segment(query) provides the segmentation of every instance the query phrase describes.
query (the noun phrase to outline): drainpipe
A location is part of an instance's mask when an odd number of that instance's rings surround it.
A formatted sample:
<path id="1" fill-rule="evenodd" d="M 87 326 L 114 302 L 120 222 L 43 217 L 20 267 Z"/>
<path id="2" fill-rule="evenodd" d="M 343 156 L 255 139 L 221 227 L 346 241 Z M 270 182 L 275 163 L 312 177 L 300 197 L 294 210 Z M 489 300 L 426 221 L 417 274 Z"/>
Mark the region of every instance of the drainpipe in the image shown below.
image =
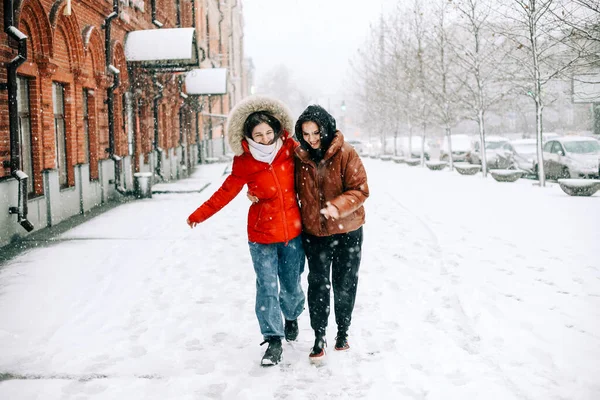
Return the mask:
<path id="1" fill-rule="evenodd" d="M 199 110 L 195 108 L 194 112 L 195 116 L 195 126 L 196 132 L 195 132 L 197 151 L 197 164 L 198 164 L 202 163 L 203 159 L 202 152 L 202 145 L 200 142 L 199 117 Z"/>
<path id="2" fill-rule="evenodd" d="M 162 158 L 163 150 L 159 146 L 159 103 L 163 96 L 163 85 L 156 81 L 156 77 L 157 76 L 153 75 L 153 82 L 154 86 L 158 89 L 158 93 L 154 96 L 153 101 L 154 127 L 154 138 L 153 147 L 157 154 L 157 161 L 155 169 L 155 172 L 161 179 L 163 182 L 165 180 L 161 170 L 162 164 Z"/>
<path id="3" fill-rule="evenodd" d="M 219 66 L 222 67 L 223 65 L 223 60 L 224 56 L 223 52 L 222 27 L 222 23 L 225 19 L 225 15 L 221 8 L 221 1 L 218 1 L 217 3 L 220 16 L 218 24 L 219 34 L 219 56 L 220 54 Z M 224 126 L 221 130 L 222 145 L 223 157 L 226 153 L 226 144 Z M 224 103 L 223 97 L 221 94 L 220 99 L 220 107 L 221 113 L 223 113 Z"/>
<path id="4" fill-rule="evenodd" d="M 210 37 L 210 27 L 209 22 L 210 24 L 209 14 L 208 10 L 206 10 L 205 17 L 206 34 L 207 42 L 207 49 L 206 54 L 209 59 L 211 58 L 210 45 L 211 40 Z"/>
<path id="5" fill-rule="evenodd" d="M 190 0 L 192 4 L 192 27 L 196 28 L 196 13 L 195 0 Z"/>
<path id="6" fill-rule="evenodd" d="M 181 149 L 182 155 L 181 164 L 184 165 L 187 163 L 186 158 L 186 149 L 185 145 L 187 142 L 184 138 L 184 113 L 187 109 L 187 105 L 186 101 L 189 96 L 183 92 L 183 81 L 180 76 L 179 83 L 179 90 L 180 96 L 183 100 L 182 99 L 182 104 L 179 111 L 179 126 L 180 130 L 179 135 L 179 145 Z"/>
<path id="7" fill-rule="evenodd" d="M 151 0 L 151 13 L 152 23 L 159 28 L 161 28 L 163 27 L 163 23 L 157 20 L 157 15 L 156 0 Z"/>
<path id="8" fill-rule="evenodd" d="M 233 16 L 234 14 L 233 9 L 237 8 L 238 4 L 238 0 L 235 0 L 233 6 L 231 7 L 230 18 L 230 34 L 229 34 L 231 46 L 230 53 L 231 59 L 230 65 L 231 67 L 229 73 L 231 77 L 235 76 L 235 52 L 233 36 L 234 30 L 234 20 Z M 232 92 L 232 96 L 229 96 L 229 108 L 230 110 L 233 106 L 235 100 L 236 87 L 235 83 L 232 83 L 233 88 Z"/>
<path id="9" fill-rule="evenodd" d="M 125 195 L 127 194 L 125 190 L 121 185 L 120 179 L 121 177 L 121 169 L 122 157 L 118 156 L 115 152 L 114 116 L 114 93 L 120 84 L 120 71 L 111 64 L 108 69 L 113 76 L 113 84 L 107 90 L 108 121 L 109 127 L 109 146 L 106 150 L 109 154 L 110 159 L 114 160 L 114 165 L 115 181 L 114 179 L 115 188 L 120 194 Z"/>
<path id="10" fill-rule="evenodd" d="M 218 10 L 220 14 L 220 17 L 218 22 L 219 38 L 219 53 L 222 58 L 223 53 L 222 44 L 222 21 L 223 23 L 225 17 L 224 13 L 221 8 L 221 1 L 217 1 Z M 223 59 L 219 60 L 222 61 L 222 60 Z"/>
<path id="11" fill-rule="evenodd" d="M 18 196 L 18 205 L 15 207 L 9 207 L 9 214 L 17 214 L 17 221 L 27 232 L 31 232 L 34 228 L 33 224 L 27 219 L 28 210 L 27 185 L 29 177 L 21 170 L 20 139 L 18 124 L 17 81 L 17 68 L 27 60 L 27 36 L 21 32 L 13 25 L 14 21 L 14 12 L 12 0 L 4 0 L 4 23 L 5 31 L 9 36 L 18 41 L 18 53 L 16 57 L 7 64 L 7 84 L 2 86 L 2 89 L 8 90 L 9 112 L 10 150 L 10 163 L 11 175 L 17 180 L 19 185 Z"/>
<path id="12" fill-rule="evenodd" d="M 112 21 L 119 16 L 119 0 L 113 0 L 113 10 L 106 18 L 103 26 L 105 30 L 105 59 L 107 71 L 113 76 L 113 84 L 107 90 L 107 99 L 106 101 L 108 112 L 109 147 L 105 151 L 109 154 L 109 158 L 114 161 L 114 169 L 115 177 L 114 181 L 115 189 L 118 193 L 125 195 L 126 192 L 120 183 L 121 167 L 122 158 L 115 154 L 115 139 L 114 116 L 114 93 L 120 84 L 120 71 L 115 66 L 111 64 L 112 57 L 111 40 L 111 35 Z"/>
<path id="13" fill-rule="evenodd" d="M 111 38 L 111 28 L 113 20 L 118 17 L 119 13 L 119 0 L 113 0 L 113 10 L 105 19 L 103 27 L 105 31 L 105 57 L 106 67 L 108 70 L 112 57 L 112 53 L 110 44 Z"/>
<path id="14" fill-rule="evenodd" d="M 177 0 L 175 1 L 176 9 L 176 27 L 180 28 L 181 26 L 181 6 L 180 1 L 182 0 Z"/>

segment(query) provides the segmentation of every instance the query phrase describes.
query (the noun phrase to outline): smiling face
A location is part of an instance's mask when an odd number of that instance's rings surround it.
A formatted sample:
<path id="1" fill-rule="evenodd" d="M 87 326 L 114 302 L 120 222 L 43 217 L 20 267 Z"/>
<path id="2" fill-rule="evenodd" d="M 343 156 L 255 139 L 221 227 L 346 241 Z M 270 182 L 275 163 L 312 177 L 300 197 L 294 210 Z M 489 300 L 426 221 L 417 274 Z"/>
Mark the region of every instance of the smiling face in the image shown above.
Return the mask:
<path id="1" fill-rule="evenodd" d="M 275 135 L 273 128 L 266 123 L 263 122 L 254 127 L 251 134 L 252 136 L 252 140 L 257 143 L 265 145 L 269 145 L 273 142 Z"/>
<path id="2" fill-rule="evenodd" d="M 303 139 L 314 149 L 319 149 L 321 146 L 321 133 L 319 127 L 315 122 L 311 121 L 307 121 L 302 124 L 302 131 Z"/>

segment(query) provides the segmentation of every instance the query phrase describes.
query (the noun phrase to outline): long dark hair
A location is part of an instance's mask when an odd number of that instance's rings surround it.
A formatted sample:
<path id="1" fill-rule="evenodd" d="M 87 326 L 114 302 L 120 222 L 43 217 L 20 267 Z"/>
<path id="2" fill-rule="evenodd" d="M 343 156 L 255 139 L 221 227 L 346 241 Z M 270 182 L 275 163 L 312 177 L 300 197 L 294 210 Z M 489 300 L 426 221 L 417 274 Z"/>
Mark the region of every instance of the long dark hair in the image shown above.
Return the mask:
<path id="1" fill-rule="evenodd" d="M 281 135 L 282 131 L 281 124 L 279 120 L 273 116 L 267 113 L 262 111 L 258 111 L 253 113 L 248 116 L 244 124 L 243 130 L 245 137 L 252 138 L 252 132 L 254 128 L 258 125 L 262 123 L 266 123 L 273 129 L 275 136 L 274 140 L 278 139 Z"/>

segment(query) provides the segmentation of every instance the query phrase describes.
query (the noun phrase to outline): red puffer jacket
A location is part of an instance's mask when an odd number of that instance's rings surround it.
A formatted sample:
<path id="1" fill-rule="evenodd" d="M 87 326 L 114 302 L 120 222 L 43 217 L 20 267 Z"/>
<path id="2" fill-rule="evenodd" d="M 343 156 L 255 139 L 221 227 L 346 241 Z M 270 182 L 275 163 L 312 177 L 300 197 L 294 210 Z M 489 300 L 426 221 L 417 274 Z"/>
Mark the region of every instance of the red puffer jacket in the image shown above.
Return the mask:
<path id="1" fill-rule="evenodd" d="M 284 143 L 271 165 L 257 160 L 251 155 L 246 141 L 242 140 L 243 154 L 234 157 L 231 175 L 224 181 L 222 185 L 209 199 L 190 215 L 189 220 L 193 222 L 201 223 L 209 218 L 225 206 L 239 194 L 245 184 L 248 185 L 249 193 L 259 198 L 258 203 L 253 203 L 250 207 L 248 217 L 248 239 L 252 242 L 264 244 L 287 242 L 301 234 L 301 218 L 294 186 L 294 150 L 299 144 L 284 131 Z"/>

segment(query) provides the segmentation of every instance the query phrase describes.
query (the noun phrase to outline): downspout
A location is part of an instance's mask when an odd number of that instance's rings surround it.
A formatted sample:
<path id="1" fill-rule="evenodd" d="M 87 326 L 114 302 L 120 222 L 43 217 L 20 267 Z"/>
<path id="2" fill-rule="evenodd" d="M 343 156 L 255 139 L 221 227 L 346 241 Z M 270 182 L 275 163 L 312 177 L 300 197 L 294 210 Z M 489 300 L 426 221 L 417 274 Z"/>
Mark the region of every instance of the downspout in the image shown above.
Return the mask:
<path id="1" fill-rule="evenodd" d="M 139 134 L 138 123 L 138 101 L 136 97 L 136 91 L 130 89 L 131 91 L 131 97 L 130 99 L 132 118 L 130 129 L 132 133 L 131 144 L 127 147 L 131 146 L 131 150 L 132 161 L 134 164 L 134 172 L 139 172 L 139 154 L 137 151 L 137 135 Z M 135 71 L 132 66 L 128 66 L 127 69 L 130 82 L 136 82 L 136 78 Z"/>
<path id="2" fill-rule="evenodd" d="M 211 58 L 210 46 L 211 40 L 210 35 L 209 14 L 208 10 L 206 10 L 205 23 L 206 28 L 207 48 L 207 56 L 210 60 Z"/>
<path id="3" fill-rule="evenodd" d="M 218 23 L 219 37 L 219 66 L 222 67 L 224 54 L 223 54 L 222 31 L 222 23 L 225 19 L 225 15 L 221 8 L 221 1 L 216 2 L 218 6 L 218 10 L 220 14 L 220 18 Z M 221 129 L 222 145 L 223 156 L 225 156 L 226 152 L 225 130 L 223 126 Z M 223 113 L 224 103 L 223 98 L 223 94 L 220 97 L 220 107 L 221 113 Z"/>
<path id="4" fill-rule="evenodd" d="M 121 177 L 121 167 L 122 157 L 118 156 L 115 152 L 114 114 L 114 92 L 120 85 L 120 71 L 111 64 L 109 67 L 109 71 L 113 76 L 113 83 L 107 90 L 108 126 L 109 124 L 109 146 L 106 150 L 109 154 L 109 158 L 114 161 L 114 171 L 115 177 L 114 182 L 116 191 L 123 195 L 127 194 L 125 190 L 121 185 L 120 179 Z"/>
<path id="5" fill-rule="evenodd" d="M 200 132 L 199 125 L 200 121 L 199 114 L 203 108 L 203 102 L 201 105 L 197 98 L 194 109 L 196 130 L 195 135 L 196 139 L 197 153 L 197 164 L 202 163 L 204 158 L 202 154 L 202 149 L 203 147 L 200 141 Z"/>
<path id="6" fill-rule="evenodd" d="M 182 0 L 177 0 L 175 1 L 176 9 L 176 27 L 179 28 L 181 27 L 181 5 L 180 1 Z"/>
<path id="7" fill-rule="evenodd" d="M 157 160 L 155 170 L 155 172 L 161 179 L 163 182 L 165 180 L 161 170 L 162 166 L 162 156 L 163 150 L 159 146 L 159 103 L 163 96 L 163 85 L 156 81 L 156 77 L 154 74 L 153 78 L 153 82 L 154 86 L 158 89 L 158 93 L 153 97 L 153 103 L 154 125 L 154 138 L 153 147 L 156 152 L 157 156 Z"/>
<path id="8" fill-rule="evenodd" d="M 230 54 L 231 59 L 230 65 L 231 67 L 229 73 L 231 77 L 235 77 L 235 46 L 233 37 L 234 29 L 234 20 L 233 16 L 234 14 L 233 10 L 238 6 L 238 0 L 235 0 L 233 6 L 231 7 L 230 18 L 230 32 L 229 36 L 231 45 Z M 236 86 L 233 79 L 231 79 L 233 88 L 232 93 L 229 97 L 229 109 L 233 108 L 233 104 L 235 99 L 236 90 Z"/>
<path id="9" fill-rule="evenodd" d="M 119 16 L 119 0 L 113 0 L 113 11 L 106 17 L 103 25 L 105 32 L 105 59 L 107 71 L 113 76 L 113 84 L 107 90 L 107 100 L 106 100 L 108 115 L 109 146 L 105 151 L 109 154 L 109 158 L 114 161 L 114 170 L 115 176 L 114 180 L 115 190 L 124 196 L 126 192 L 120 184 L 121 164 L 121 157 L 115 154 L 115 139 L 114 116 L 114 93 L 120 84 L 120 71 L 115 66 L 111 64 L 112 57 L 111 44 L 111 35 L 112 21 Z"/>
<path id="10" fill-rule="evenodd" d="M 196 13 L 195 0 L 191 0 L 192 6 L 192 27 L 196 28 Z"/>
<path id="11" fill-rule="evenodd" d="M 207 151 L 207 157 L 213 158 L 214 156 L 213 145 L 214 145 L 213 140 L 213 135 L 212 112 L 212 102 L 211 95 L 207 95 L 208 107 L 208 123 L 209 139 Z"/>
<path id="12" fill-rule="evenodd" d="M 219 65 L 222 66 L 223 49 L 222 44 L 222 21 L 223 23 L 225 17 L 224 13 L 221 9 L 221 1 L 217 1 L 218 10 L 220 14 L 220 17 L 218 23 L 219 44 L 219 49 L 220 61 Z"/>
<path id="13" fill-rule="evenodd" d="M 17 84 L 17 68 L 27 60 L 27 36 L 21 32 L 13 25 L 14 21 L 14 12 L 12 0 L 4 0 L 4 23 L 5 31 L 9 36 L 18 41 L 18 53 L 16 57 L 7 64 L 7 81 L 6 88 L 8 92 L 9 121 L 10 139 L 10 163 L 11 175 L 17 180 L 19 185 L 18 196 L 18 205 L 15 207 L 9 207 L 9 214 L 17 214 L 17 221 L 27 232 L 31 232 L 34 228 L 33 224 L 27 219 L 28 209 L 28 202 L 27 184 L 29 178 L 26 173 L 21 170 L 20 139 L 18 123 Z"/>
<path id="14" fill-rule="evenodd" d="M 151 0 L 151 15 L 152 23 L 159 28 L 162 28 L 163 25 L 164 24 L 157 20 L 157 15 L 156 0 Z"/>
<path id="15" fill-rule="evenodd" d="M 182 156 L 180 165 L 186 165 L 187 161 L 186 160 L 186 150 L 185 144 L 187 144 L 187 140 L 184 140 L 184 113 L 187 107 L 186 101 L 189 96 L 183 92 L 183 83 L 182 79 L 179 79 L 179 90 L 180 96 L 183 100 L 179 110 L 179 145 L 181 149 Z"/>

